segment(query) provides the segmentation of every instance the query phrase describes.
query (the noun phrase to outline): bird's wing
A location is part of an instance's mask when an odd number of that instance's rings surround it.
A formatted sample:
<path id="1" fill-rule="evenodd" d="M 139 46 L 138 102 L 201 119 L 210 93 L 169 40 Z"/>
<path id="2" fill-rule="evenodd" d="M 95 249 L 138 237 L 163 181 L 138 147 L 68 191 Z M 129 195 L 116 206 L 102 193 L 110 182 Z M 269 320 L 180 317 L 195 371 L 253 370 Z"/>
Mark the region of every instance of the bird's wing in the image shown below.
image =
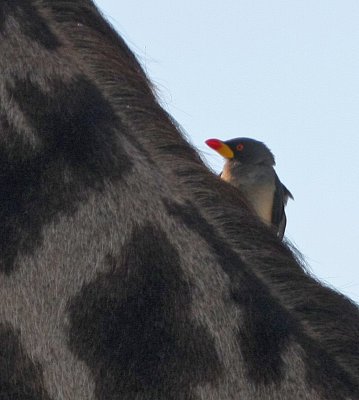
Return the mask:
<path id="1" fill-rule="evenodd" d="M 273 201 L 272 214 L 272 223 L 277 229 L 277 234 L 279 238 L 283 238 L 286 225 L 286 217 L 284 208 L 289 196 L 290 197 L 293 198 L 293 197 L 289 191 L 280 181 L 277 175 L 275 175 L 275 189 Z"/>
<path id="2" fill-rule="evenodd" d="M 287 221 L 285 212 L 284 210 L 282 218 L 277 228 L 277 235 L 281 240 L 283 239 L 286 227 L 286 223 Z"/>
<path id="3" fill-rule="evenodd" d="M 294 200 L 294 198 L 292 194 L 286 187 L 283 183 L 282 185 L 281 183 L 283 192 L 284 205 L 286 205 L 289 198 L 292 198 L 290 199 Z"/>

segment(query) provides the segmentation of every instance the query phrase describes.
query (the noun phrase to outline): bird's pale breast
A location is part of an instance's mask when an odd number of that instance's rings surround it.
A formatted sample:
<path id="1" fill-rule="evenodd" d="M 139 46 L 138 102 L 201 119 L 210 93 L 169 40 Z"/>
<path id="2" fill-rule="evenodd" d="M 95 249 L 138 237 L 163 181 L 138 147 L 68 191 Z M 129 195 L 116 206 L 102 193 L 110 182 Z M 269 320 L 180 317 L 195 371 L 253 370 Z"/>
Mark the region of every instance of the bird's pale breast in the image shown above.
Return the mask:
<path id="1" fill-rule="evenodd" d="M 255 168 L 248 168 L 244 167 L 240 168 L 229 163 L 225 163 L 221 178 L 230 183 L 240 189 L 248 202 L 252 207 L 254 212 L 268 225 L 272 225 L 272 211 L 275 188 L 274 181 L 274 174 L 272 169 L 259 167 Z"/>

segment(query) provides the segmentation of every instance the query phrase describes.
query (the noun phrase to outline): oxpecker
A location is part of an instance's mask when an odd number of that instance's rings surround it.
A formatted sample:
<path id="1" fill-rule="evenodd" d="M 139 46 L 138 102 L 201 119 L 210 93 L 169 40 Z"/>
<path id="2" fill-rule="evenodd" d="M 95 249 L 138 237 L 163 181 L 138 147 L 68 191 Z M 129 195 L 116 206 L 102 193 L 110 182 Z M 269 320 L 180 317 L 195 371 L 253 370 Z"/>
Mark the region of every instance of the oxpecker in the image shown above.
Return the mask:
<path id="1" fill-rule="evenodd" d="M 262 221 L 274 228 L 278 237 L 283 238 L 286 225 L 285 207 L 289 198 L 293 199 L 292 194 L 279 179 L 274 169 L 275 161 L 273 154 L 265 144 L 259 141 L 248 138 L 236 138 L 227 141 L 223 141 L 216 139 L 207 139 L 206 144 L 223 156 L 226 160 L 223 170 L 220 175 L 222 179 L 228 182 L 240 190 L 253 210 Z"/>

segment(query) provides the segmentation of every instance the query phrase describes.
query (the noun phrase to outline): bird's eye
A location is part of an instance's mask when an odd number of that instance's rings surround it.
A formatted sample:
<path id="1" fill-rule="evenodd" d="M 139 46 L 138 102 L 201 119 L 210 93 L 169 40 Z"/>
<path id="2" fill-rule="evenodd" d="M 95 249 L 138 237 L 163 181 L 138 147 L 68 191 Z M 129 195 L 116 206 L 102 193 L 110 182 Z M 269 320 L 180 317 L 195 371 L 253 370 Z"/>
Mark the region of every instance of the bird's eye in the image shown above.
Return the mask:
<path id="1" fill-rule="evenodd" d="M 238 151 L 242 151 L 244 149 L 244 145 L 241 143 L 237 145 L 236 148 Z"/>

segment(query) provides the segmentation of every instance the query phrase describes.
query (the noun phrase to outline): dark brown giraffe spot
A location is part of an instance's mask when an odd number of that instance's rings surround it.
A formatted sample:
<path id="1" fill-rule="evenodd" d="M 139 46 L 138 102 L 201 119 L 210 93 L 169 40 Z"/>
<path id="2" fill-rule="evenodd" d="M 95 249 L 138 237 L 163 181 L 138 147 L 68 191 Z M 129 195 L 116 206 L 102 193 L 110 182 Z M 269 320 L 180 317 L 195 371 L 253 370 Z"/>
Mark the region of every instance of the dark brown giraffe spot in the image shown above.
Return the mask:
<path id="1" fill-rule="evenodd" d="M 39 44 L 48 50 L 53 50 L 60 46 L 60 43 L 58 39 L 53 33 L 47 24 L 47 23 L 38 12 L 34 6 L 32 0 L 2 0 L 0 3 L 0 32 L 4 33 L 4 26 L 7 19 L 11 16 L 16 19 L 23 34 L 29 39 Z"/>
<path id="2" fill-rule="evenodd" d="M 80 203 L 84 203 L 90 190 L 102 190 L 105 180 L 118 180 L 131 169 L 132 164 L 122 148 L 121 137 L 125 130 L 108 103 L 96 87 L 84 77 L 78 76 L 72 82 L 65 84 L 59 80 L 52 83 L 50 92 L 45 92 L 29 80 L 17 80 L 14 85 L 8 88 L 9 96 L 15 100 L 35 133 L 40 144 L 32 147 L 21 139 L 23 133 L 18 133 L 3 114 L 0 119 L 0 128 L 2 137 L 6 137 L 7 145 L 0 148 L 0 270 L 7 273 L 12 271 L 16 255 L 20 252 L 31 252 L 42 241 L 41 230 L 43 225 L 48 223 L 60 213 L 72 214 Z"/>
<path id="3" fill-rule="evenodd" d="M 72 351 L 87 364 L 93 373 L 96 383 L 96 392 L 98 399 L 121 399 L 126 400 L 141 398 L 162 400 L 173 399 L 195 399 L 190 389 L 207 382 L 215 384 L 221 369 L 212 338 L 205 328 L 196 324 L 190 319 L 191 289 L 181 270 L 179 255 L 162 231 L 151 226 L 136 229 L 120 256 L 108 257 L 108 262 L 112 265 L 111 272 L 100 274 L 96 280 L 84 288 L 71 302 L 69 309 L 71 319 L 70 344 Z"/>
<path id="4" fill-rule="evenodd" d="M 253 274 L 249 272 L 240 258 L 233 250 L 225 240 L 221 239 L 213 226 L 203 218 L 196 208 L 189 204 L 183 205 L 169 202 L 165 200 L 164 203 L 170 215 L 180 219 L 187 227 L 200 235 L 207 243 L 217 257 L 219 263 L 231 281 L 231 297 L 241 308 L 244 313 L 244 317 L 240 324 L 238 338 L 240 349 L 245 362 L 245 367 L 249 378 L 257 384 L 267 384 L 280 381 L 283 376 L 283 363 L 280 355 L 289 339 L 290 330 L 288 317 L 282 313 L 277 304 L 270 296 L 266 287 L 261 285 Z"/>
<path id="5" fill-rule="evenodd" d="M 0 399 L 7 400 L 51 400 L 45 389 L 43 383 L 42 370 L 41 366 L 35 363 L 25 352 L 20 342 L 20 335 L 9 326 L 1 324 L 0 327 Z"/>

